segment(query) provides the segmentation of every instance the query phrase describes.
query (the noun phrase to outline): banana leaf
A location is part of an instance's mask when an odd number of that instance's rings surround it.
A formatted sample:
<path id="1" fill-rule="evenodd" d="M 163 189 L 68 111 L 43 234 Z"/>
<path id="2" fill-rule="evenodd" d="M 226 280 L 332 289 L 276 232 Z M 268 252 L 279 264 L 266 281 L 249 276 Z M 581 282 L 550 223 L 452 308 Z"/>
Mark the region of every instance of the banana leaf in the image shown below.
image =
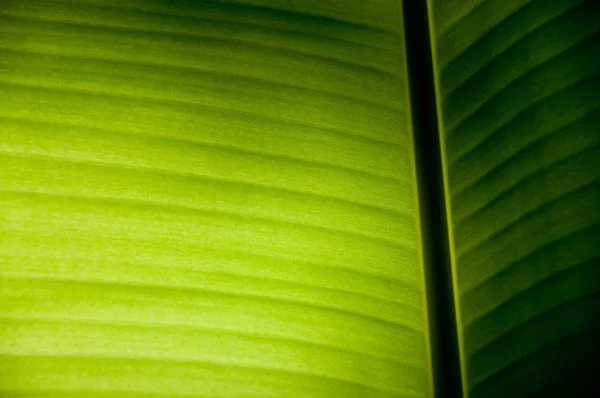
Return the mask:
<path id="1" fill-rule="evenodd" d="M 433 0 L 418 2 L 387 0 L 1 0 L 0 5 L 0 397 L 454 397 L 594 397 L 600 355 L 600 8 L 594 0 Z"/>

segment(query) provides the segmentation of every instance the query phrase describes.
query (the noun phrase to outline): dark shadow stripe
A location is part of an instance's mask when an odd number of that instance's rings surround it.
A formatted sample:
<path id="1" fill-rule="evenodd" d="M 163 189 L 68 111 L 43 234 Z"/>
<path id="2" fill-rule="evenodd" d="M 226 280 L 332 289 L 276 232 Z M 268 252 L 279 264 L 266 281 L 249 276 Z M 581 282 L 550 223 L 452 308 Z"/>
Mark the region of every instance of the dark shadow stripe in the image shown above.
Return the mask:
<path id="1" fill-rule="evenodd" d="M 407 67 L 410 91 L 415 159 L 423 250 L 423 255 L 429 323 L 434 396 L 452 398 L 462 397 L 461 371 L 456 316 L 452 278 L 449 239 L 441 153 L 440 135 L 437 116 L 434 74 L 427 5 L 425 1 L 403 0 Z"/>

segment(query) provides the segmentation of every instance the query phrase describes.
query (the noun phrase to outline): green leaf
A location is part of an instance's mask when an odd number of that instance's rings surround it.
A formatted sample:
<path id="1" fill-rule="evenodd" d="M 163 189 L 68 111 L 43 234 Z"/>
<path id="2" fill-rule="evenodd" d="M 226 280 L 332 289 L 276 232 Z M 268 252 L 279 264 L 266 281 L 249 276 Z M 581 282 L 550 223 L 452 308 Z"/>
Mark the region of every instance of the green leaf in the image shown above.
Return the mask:
<path id="1" fill-rule="evenodd" d="M 598 3 L 591 1 L 454 1 L 435 0 L 430 3 L 434 21 L 439 104 L 443 122 L 447 184 L 450 203 L 459 318 L 462 339 L 463 375 L 470 397 L 559 397 L 588 396 L 598 362 L 600 322 L 600 148 L 600 75 L 600 32 Z"/>
<path id="2" fill-rule="evenodd" d="M 442 341 L 458 344 L 465 397 L 593 397 L 600 352 L 600 9 L 596 0 L 428 0 L 429 22 L 397 0 L 5 0 L 0 3 L 0 391 L 1 397 L 418 397 L 454 394 L 440 388 L 440 380 L 459 379 L 443 361 Z M 442 150 L 424 168 L 422 143 L 435 137 L 432 102 L 437 103 Z M 434 74 L 413 73 L 419 62 L 431 65 L 429 47 L 414 51 L 420 33 L 431 35 Z M 446 282 L 453 287 L 438 294 L 430 288 Z M 439 335 L 443 324 L 453 332 L 445 340 Z M 405 29 L 422 24 L 420 32 Z"/>
<path id="3" fill-rule="evenodd" d="M 240 1 L 233 3 L 215 1 L 13 0 L 0 5 L 0 178 L 2 210 L 1 269 L 0 395 L 8 397 L 70 396 L 324 397 L 422 397 L 428 394 L 427 334 L 417 251 L 415 204 L 408 128 L 400 10 L 391 2 L 363 7 L 353 1 Z"/>

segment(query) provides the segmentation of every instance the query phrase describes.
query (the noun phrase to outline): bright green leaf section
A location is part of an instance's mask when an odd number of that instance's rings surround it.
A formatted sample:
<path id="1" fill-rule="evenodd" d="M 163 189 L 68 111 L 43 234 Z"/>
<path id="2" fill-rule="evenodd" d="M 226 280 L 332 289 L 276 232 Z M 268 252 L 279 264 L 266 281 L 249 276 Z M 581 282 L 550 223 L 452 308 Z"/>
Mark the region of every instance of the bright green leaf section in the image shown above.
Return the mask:
<path id="1" fill-rule="evenodd" d="M 0 4 L 0 259 L 1 263 L 0 396 L 11 397 L 423 397 L 429 392 L 421 279 L 417 255 L 410 145 L 407 129 L 400 9 L 396 1 L 288 1 L 38 0 L 8 0 Z"/>
<path id="2" fill-rule="evenodd" d="M 528 0 L 432 0 L 430 4 L 433 15 L 439 102 L 443 125 L 447 184 L 450 203 L 456 285 L 466 385 L 470 397 L 561 397 L 588 396 L 597 380 L 600 322 L 600 26 L 600 9 L 598 1 Z"/>

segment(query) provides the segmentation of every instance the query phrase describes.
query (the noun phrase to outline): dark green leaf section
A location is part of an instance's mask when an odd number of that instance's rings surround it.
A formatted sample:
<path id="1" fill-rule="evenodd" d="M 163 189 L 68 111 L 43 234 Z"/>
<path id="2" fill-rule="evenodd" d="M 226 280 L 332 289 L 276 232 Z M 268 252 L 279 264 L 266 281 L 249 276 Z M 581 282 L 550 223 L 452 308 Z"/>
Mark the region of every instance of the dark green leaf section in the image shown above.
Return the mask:
<path id="1" fill-rule="evenodd" d="M 245 1 L 85 0 L 7 0 L 0 2 L 0 356 L 0 394 L 4 397 L 424 397 L 429 390 L 421 276 L 418 263 L 410 144 L 406 126 L 401 13 L 395 1 L 249 0 Z"/>
<path id="2" fill-rule="evenodd" d="M 438 87 L 443 123 L 447 178 L 451 203 L 456 279 L 467 386 L 470 397 L 561 397 L 588 396 L 598 386 L 597 371 L 600 351 L 600 86 L 600 5 L 597 1 L 501 0 L 471 1 L 432 0 L 430 8 L 434 15 Z"/>

